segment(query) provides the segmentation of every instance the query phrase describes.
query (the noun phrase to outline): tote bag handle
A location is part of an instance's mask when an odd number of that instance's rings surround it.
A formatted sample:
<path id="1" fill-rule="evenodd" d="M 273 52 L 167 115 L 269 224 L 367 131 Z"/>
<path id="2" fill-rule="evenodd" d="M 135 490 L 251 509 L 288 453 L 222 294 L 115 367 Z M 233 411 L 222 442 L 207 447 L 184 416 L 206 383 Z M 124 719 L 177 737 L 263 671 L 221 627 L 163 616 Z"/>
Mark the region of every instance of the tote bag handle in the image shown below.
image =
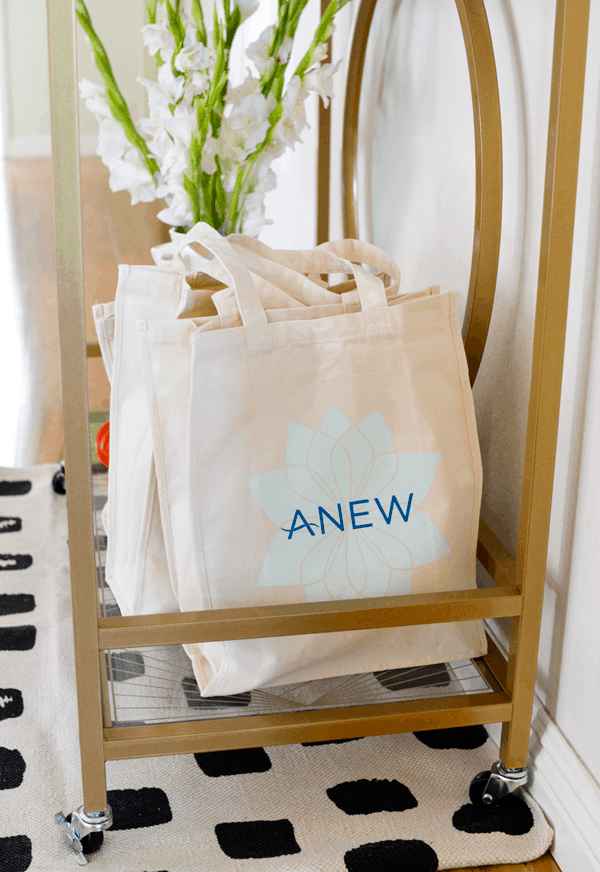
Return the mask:
<path id="1" fill-rule="evenodd" d="M 321 282 L 305 278 L 304 273 L 315 273 L 316 258 L 320 252 L 327 252 L 355 264 L 367 264 L 386 274 L 391 281 L 391 286 L 397 292 L 400 280 L 400 272 L 395 261 L 379 248 L 372 244 L 350 239 L 324 243 L 315 250 L 274 250 L 258 240 L 239 234 L 234 234 L 227 238 L 230 242 L 244 249 L 248 253 L 245 259 L 253 273 L 257 271 L 253 268 L 254 258 L 250 260 L 252 255 L 271 261 L 270 268 L 270 276 L 274 276 L 273 262 L 295 271 L 306 284 L 302 285 L 297 279 L 298 288 L 302 287 L 307 297 L 318 295 L 315 284 L 327 287 Z M 315 300 L 304 299 L 305 304 L 310 305 L 318 304 Z M 332 299 L 322 302 L 336 302 Z M 335 292 L 327 292 L 337 297 Z M 289 292 L 296 295 L 290 288 Z M 351 271 L 345 268 L 344 272 Z"/>
<path id="2" fill-rule="evenodd" d="M 182 241 L 174 256 L 173 265 L 177 264 L 183 249 L 189 244 L 196 243 L 215 256 L 219 264 L 231 277 L 243 325 L 267 323 L 267 319 L 250 273 L 228 240 L 224 238 L 208 224 L 200 223 L 193 227 Z M 286 252 L 284 256 L 292 262 L 292 270 L 277 263 L 270 275 L 270 280 L 279 286 L 286 287 L 286 279 L 291 280 L 301 272 L 323 273 L 328 272 L 352 272 L 355 278 L 362 310 L 387 307 L 387 299 L 383 282 L 379 278 L 358 265 L 327 251 L 318 249 L 311 251 Z M 214 265 L 209 262 L 202 266 L 205 272 L 219 278 L 223 277 L 221 269 L 214 270 Z M 262 320 L 258 315 L 262 312 Z"/>
<path id="3" fill-rule="evenodd" d="M 174 254 L 173 264 L 175 268 L 181 260 L 180 256 L 183 249 L 190 244 L 197 244 L 202 248 L 201 255 L 206 261 L 202 269 L 209 275 L 222 280 L 224 272 L 228 279 L 227 283 L 233 288 L 243 326 L 267 324 L 267 318 L 254 284 L 251 274 L 234 249 L 216 230 L 206 223 L 198 223 L 187 233 Z"/>

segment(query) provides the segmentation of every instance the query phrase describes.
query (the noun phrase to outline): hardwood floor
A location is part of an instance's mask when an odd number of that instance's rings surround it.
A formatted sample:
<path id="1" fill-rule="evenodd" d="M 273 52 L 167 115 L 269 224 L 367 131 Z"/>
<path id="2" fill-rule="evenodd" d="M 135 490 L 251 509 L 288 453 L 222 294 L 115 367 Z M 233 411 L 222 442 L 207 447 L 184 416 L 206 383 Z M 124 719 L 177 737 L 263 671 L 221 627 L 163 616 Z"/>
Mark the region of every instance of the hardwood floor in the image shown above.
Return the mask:
<path id="1" fill-rule="evenodd" d="M 546 853 L 544 856 L 534 861 L 518 864 L 478 867 L 476 872 L 560 872 L 560 869 L 550 854 Z M 453 872 L 475 872 L 475 870 L 460 869 Z"/>
<path id="2" fill-rule="evenodd" d="M 17 327 L 23 352 L 23 389 L 15 465 L 51 462 L 60 459 L 62 450 L 60 388 L 57 328 L 57 301 L 53 217 L 52 169 L 50 159 L 5 159 L 4 164 L 6 223 L 8 235 L 6 256 L 10 259 L 16 306 Z M 83 239 L 85 286 L 86 332 L 88 341 L 96 339 L 90 307 L 94 302 L 106 302 L 114 299 L 118 263 L 151 263 L 149 251 L 151 246 L 168 240 L 168 228 L 154 217 L 163 204 L 139 204 L 132 208 L 127 192 L 112 194 L 107 185 L 108 173 L 99 158 L 89 157 L 81 161 Z M 88 385 L 91 409 L 107 409 L 109 400 L 109 388 L 101 359 L 90 359 L 88 367 Z"/>

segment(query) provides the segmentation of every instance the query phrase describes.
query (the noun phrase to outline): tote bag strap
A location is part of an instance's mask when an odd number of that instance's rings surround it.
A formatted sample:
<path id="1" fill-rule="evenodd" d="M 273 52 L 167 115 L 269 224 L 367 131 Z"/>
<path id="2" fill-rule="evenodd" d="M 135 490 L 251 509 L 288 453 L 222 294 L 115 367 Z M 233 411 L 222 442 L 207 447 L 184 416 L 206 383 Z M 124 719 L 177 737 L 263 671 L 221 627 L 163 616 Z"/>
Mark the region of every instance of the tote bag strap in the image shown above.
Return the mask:
<path id="1" fill-rule="evenodd" d="M 224 273 L 227 278 L 226 282 L 234 291 L 243 326 L 267 324 L 267 318 L 249 271 L 237 254 L 233 246 L 207 223 L 198 223 L 186 235 L 177 248 L 173 260 L 174 268 L 180 263 L 182 250 L 187 246 L 193 244 L 199 245 L 203 249 L 200 253 L 206 262 L 202 265 L 204 272 L 222 281 Z"/>
<path id="2" fill-rule="evenodd" d="M 321 305 L 331 303 L 339 303 L 339 295 L 331 291 L 327 287 L 312 281 L 301 272 L 295 269 L 288 263 L 281 263 L 282 258 L 275 261 L 258 254 L 246 246 L 238 246 L 235 240 L 230 240 L 239 252 L 241 257 L 251 272 L 260 276 L 283 290 L 303 305 Z"/>
<path id="3" fill-rule="evenodd" d="M 388 275 L 394 284 L 400 284 L 400 271 L 394 260 L 385 252 L 373 244 L 354 239 L 345 239 L 336 241 L 322 243 L 316 250 L 327 251 L 355 263 L 366 264 Z"/>
<path id="4" fill-rule="evenodd" d="M 384 285 L 380 278 L 369 272 L 359 265 L 335 254 L 319 249 L 309 251 L 282 251 L 289 265 L 296 271 L 300 273 L 353 273 L 356 281 L 357 289 L 363 311 L 372 308 L 382 308 L 387 306 L 387 299 Z M 335 295 L 339 301 L 339 295 Z"/>
<path id="5" fill-rule="evenodd" d="M 387 306 L 387 300 L 384 286 L 380 279 L 360 267 L 359 262 L 354 264 L 336 253 L 318 249 L 313 251 L 277 250 L 271 249 L 263 243 L 241 234 L 235 234 L 227 239 L 245 250 L 244 259 L 252 272 L 263 276 L 284 289 L 306 305 L 321 305 L 329 303 L 339 303 L 339 295 L 326 289 L 320 281 L 314 281 L 306 275 L 330 272 L 350 272 L 354 273 L 362 309 Z M 399 276 L 398 267 L 381 251 L 380 260 L 390 266 L 394 274 Z M 355 253 L 355 248 L 349 245 L 348 252 Z M 380 252 L 375 246 L 369 246 L 374 252 Z"/>
<path id="6" fill-rule="evenodd" d="M 236 245 L 265 259 L 279 264 L 283 266 L 291 267 L 285 256 L 286 252 L 273 249 L 259 240 L 243 234 L 233 234 L 228 237 L 229 241 Z M 317 274 L 306 276 L 311 283 L 324 289 L 328 288 L 327 282 L 323 281 Z"/>

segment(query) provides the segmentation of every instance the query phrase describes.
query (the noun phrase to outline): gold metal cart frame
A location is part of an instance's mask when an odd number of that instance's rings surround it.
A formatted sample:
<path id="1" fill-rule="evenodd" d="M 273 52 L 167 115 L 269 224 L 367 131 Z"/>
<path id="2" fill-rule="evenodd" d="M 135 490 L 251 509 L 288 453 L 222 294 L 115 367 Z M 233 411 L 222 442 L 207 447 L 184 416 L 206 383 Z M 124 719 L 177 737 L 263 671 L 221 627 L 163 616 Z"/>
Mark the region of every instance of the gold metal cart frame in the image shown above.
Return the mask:
<path id="1" fill-rule="evenodd" d="M 90 469 L 80 201 L 74 0 L 48 0 L 61 370 L 74 634 L 84 806 L 87 815 L 101 815 L 107 807 L 105 761 L 503 722 L 500 762 L 507 771 L 526 767 L 545 576 L 571 260 L 590 0 L 557 0 L 546 169 L 531 382 L 517 556 L 513 557 L 482 521 L 477 556 L 497 584 L 494 588 L 368 599 L 132 617 L 100 617 L 97 593 Z M 104 650 L 502 617 L 512 618 L 508 663 L 490 639 L 489 653 L 477 662 L 492 691 L 479 695 L 244 717 L 126 727 L 105 726 L 103 716 Z M 476 153 L 476 204 L 474 246 L 464 337 L 472 383 L 477 373 L 489 328 L 497 272 L 502 210 L 502 156 L 499 100 L 494 57 L 484 0 L 455 0 L 467 52 L 474 110 Z M 354 180 L 360 88 L 368 36 L 376 0 L 362 0 L 357 16 L 345 107 L 343 170 L 345 236 L 356 235 Z M 319 242 L 328 236 L 329 174 L 329 114 L 322 110 L 318 184 L 321 209 L 318 218 Z"/>

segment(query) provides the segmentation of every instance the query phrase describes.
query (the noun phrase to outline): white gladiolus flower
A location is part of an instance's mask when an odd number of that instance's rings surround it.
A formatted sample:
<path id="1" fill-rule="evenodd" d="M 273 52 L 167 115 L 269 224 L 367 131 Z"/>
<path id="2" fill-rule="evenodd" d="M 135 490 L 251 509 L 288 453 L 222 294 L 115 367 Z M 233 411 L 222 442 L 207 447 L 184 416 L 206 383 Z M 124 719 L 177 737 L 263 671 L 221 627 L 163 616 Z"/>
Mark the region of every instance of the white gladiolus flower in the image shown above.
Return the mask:
<path id="1" fill-rule="evenodd" d="M 168 108 L 170 101 L 169 97 L 159 83 L 139 76 L 136 81 L 140 83 L 147 89 L 148 101 L 148 106 L 150 114 L 150 120 L 155 121 L 159 121 L 171 112 Z M 142 126 L 142 122 L 140 122 L 140 127 Z"/>
<path id="2" fill-rule="evenodd" d="M 313 52 L 312 58 L 312 62 L 311 66 L 317 64 L 321 64 L 328 56 L 328 48 L 327 43 L 320 43 Z"/>
<path id="3" fill-rule="evenodd" d="M 99 123 L 99 133 L 98 144 L 96 152 L 101 158 L 103 163 L 108 167 L 115 161 L 123 157 L 125 153 L 131 146 L 124 132 L 122 125 L 111 117 L 102 119 Z"/>
<path id="4" fill-rule="evenodd" d="M 174 115 L 164 119 L 164 126 L 167 131 L 174 139 L 179 139 L 188 149 L 191 144 L 192 136 L 197 127 L 197 123 L 196 114 L 193 109 L 189 111 L 187 106 L 181 105 L 176 108 Z"/>
<path id="5" fill-rule="evenodd" d="M 194 71 L 192 75 L 190 83 L 185 87 L 185 99 L 191 103 L 194 97 L 204 93 L 210 88 L 210 78 L 204 73 Z"/>
<path id="6" fill-rule="evenodd" d="M 204 146 L 201 165 L 203 171 L 208 174 L 212 174 L 217 170 L 217 166 L 215 158 L 218 154 L 218 141 L 213 138 L 212 136 L 208 135 Z"/>
<path id="7" fill-rule="evenodd" d="M 131 147 L 125 154 L 123 159 L 116 160 L 109 165 L 109 187 L 114 192 L 126 190 L 130 193 L 132 205 L 142 202 L 152 202 L 156 196 L 156 187 L 151 175 L 142 160 L 136 148 Z"/>
<path id="8" fill-rule="evenodd" d="M 162 221 L 175 227 L 192 225 L 193 219 L 193 215 L 189 198 L 185 190 L 181 187 L 176 190 L 170 197 L 168 208 L 164 209 L 159 212 L 157 217 Z"/>
<path id="9" fill-rule="evenodd" d="M 306 88 L 317 92 L 322 98 L 324 106 L 327 107 L 329 103 L 329 99 L 333 98 L 333 77 L 341 63 L 341 59 L 335 64 L 325 64 L 318 67 L 307 74 L 304 81 Z"/>
<path id="10" fill-rule="evenodd" d="M 142 28 L 142 32 L 144 44 L 148 49 L 149 53 L 153 58 L 159 51 L 162 59 L 166 61 L 170 59 L 174 51 L 174 40 L 172 35 L 164 25 L 160 24 L 148 24 Z"/>
<path id="11" fill-rule="evenodd" d="M 290 80 L 284 97 L 282 101 L 283 113 L 275 131 L 278 138 L 287 146 L 293 149 L 296 142 L 302 142 L 300 134 L 308 125 L 304 104 L 308 92 L 299 77 L 295 76 Z"/>
<path id="12" fill-rule="evenodd" d="M 86 106 L 90 112 L 95 115 L 98 121 L 104 117 L 112 117 L 108 102 L 106 95 L 106 87 L 98 85 L 86 79 L 82 79 L 79 83 L 79 87 L 80 97 L 86 101 Z"/>
<path id="13" fill-rule="evenodd" d="M 227 95 L 227 102 L 232 103 L 241 102 L 242 99 L 249 94 L 258 93 L 260 92 L 260 79 L 253 76 L 249 71 L 243 83 L 236 87 L 231 87 L 228 84 Z"/>
<path id="14" fill-rule="evenodd" d="M 302 131 L 308 126 L 305 104 L 308 94 L 316 91 L 327 105 L 333 94 L 333 78 L 338 65 L 326 64 L 327 46 L 321 43 L 314 48 L 310 67 L 287 83 L 280 97 L 280 77 L 290 61 L 293 47 L 292 24 L 283 22 L 289 3 L 278 2 L 277 25 L 268 25 L 245 51 L 253 65 L 241 85 L 231 86 L 228 57 L 233 30 L 261 7 L 259 0 L 235 0 L 227 7 L 236 14 L 225 24 L 223 6 L 214 21 L 207 18 L 208 29 L 196 20 L 198 0 L 176 0 L 167 10 L 162 0 L 157 8 L 158 21 L 142 28 L 143 41 L 151 57 L 158 59 L 155 79 L 137 78 L 147 91 L 148 115 L 134 124 L 126 110 L 116 121 L 107 94 L 118 88 L 109 68 L 99 65 L 106 87 L 83 79 L 79 85 L 81 97 L 96 118 L 99 129 L 97 153 L 109 170 L 109 185 L 113 191 L 128 190 L 133 203 L 163 199 L 166 205 L 157 217 L 173 227 L 189 228 L 200 215 L 211 214 L 213 185 L 206 180 L 217 172 L 228 202 L 221 232 L 240 232 L 256 237 L 267 223 L 264 198 L 276 185 L 276 177 L 271 168 L 272 161 L 301 140 Z M 233 215 L 233 193 L 243 178 L 243 187 Z M 276 32 L 282 42 L 274 56 L 269 56 Z M 273 130 L 270 119 L 275 108 L 281 117 Z M 197 193 L 189 187 L 191 178 L 198 181 Z M 90 43 L 97 47 L 95 34 Z"/>
<path id="15" fill-rule="evenodd" d="M 292 48 L 293 42 L 290 36 L 286 36 L 279 51 L 277 57 L 280 63 L 287 64 L 289 60 Z"/>
<path id="16" fill-rule="evenodd" d="M 269 125 L 268 117 L 271 111 L 269 101 L 260 93 L 246 95 L 239 104 L 235 105 L 227 121 L 228 125 L 231 129 L 242 133 L 247 151 L 253 151 L 265 138 Z"/>
<path id="17" fill-rule="evenodd" d="M 170 64 L 166 63 L 160 67 L 158 74 L 158 81 L 163 91 L 169 98 L 170 103 L 177 103 L 183 96 L 185 85 L 185 76 L 175 76 L 172 71 Z"/>
<path id="18" fill-rule="evenodd" d="M 181 49 L 177 55 L 174 62 L 175 68 L 182 72 L 207 69 L 209 65 L 209 52 L 206 46 L 200 43 L 196 43 L 191 47 Z"/>
<path id="19" fill-rule="evenodd" d="M 268 52 L 274 36 L 275 30 L 274 25 L 269 25 L 261 34 L 258 39 L 249 45 L 246 51 L 246 55 L 253 61 L 259 73 L 262 75 L 267 68 L 268 58 Z"/>
<path id="20" fill-rule="evenodd" d="M 241 14 L 241 18 L 242 22 L 252 15 L 259 7 L 259 0 L 236 0 L 236 4 L 240 10 Z"/>

